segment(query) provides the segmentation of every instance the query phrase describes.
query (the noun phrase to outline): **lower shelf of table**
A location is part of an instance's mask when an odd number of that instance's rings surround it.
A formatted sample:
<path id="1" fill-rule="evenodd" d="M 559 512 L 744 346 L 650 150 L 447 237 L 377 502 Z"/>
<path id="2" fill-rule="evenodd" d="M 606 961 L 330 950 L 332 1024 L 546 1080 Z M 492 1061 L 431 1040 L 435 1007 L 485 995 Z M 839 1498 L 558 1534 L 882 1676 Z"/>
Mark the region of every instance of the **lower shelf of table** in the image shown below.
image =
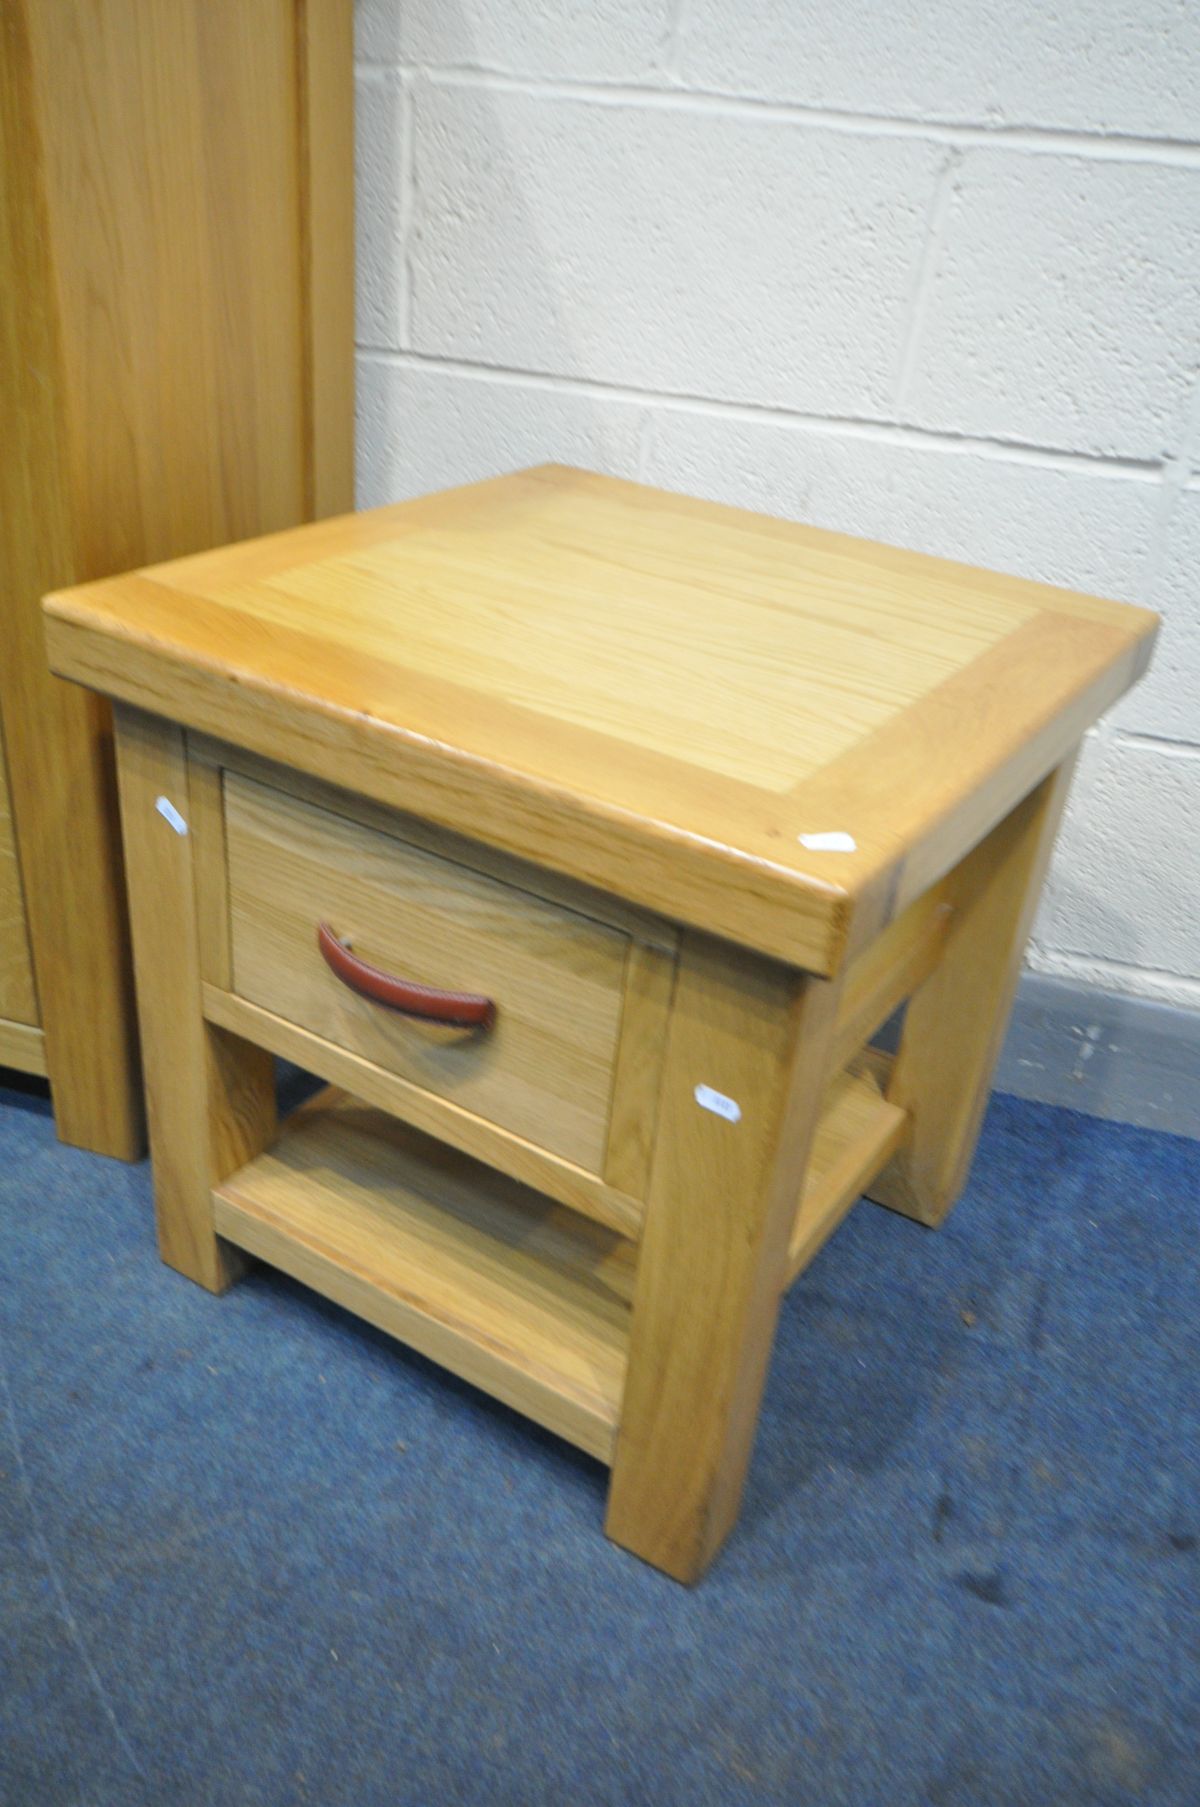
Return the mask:
<path id="1" fill-rule="evenodd" d="M 225 1239 L 288 1273 L 606 1462 L 611 1460 L 624 1386 L 636 1258 L 634 1242 L 331 1086 L 287 1120 L 275 1144 L 213 1191 L 216 1228 Z M 883 1095 L 887 1060 L 868 1050 L 836 1077 L 827 1092 L 790 1243 L 787 1282 L 798 1274 L 901 1140 L 907 1120 Z"/>
<path id="2" fill-rule="evenodd" d="M 289 1120 L 276 1143 L 214 1191 L 215 1228 L 228 1240 L 290 1274 L 603 1460 L 610 1460 L 624 1380 L 635 1250 L 623 1237 L 345 1095 L 326 1090 Z"/>
<path id="3" fill-rule="evenodd" d="M 0 1018 L 0 1067 L 9 1067 L 15 1070 L 45 1076 L 47 1071 L 43 1030 L 39 1027 Z"/>
<path id="4" fill-rule="evenodd" d="M 827 1087 L 811 1148 L 807 1175 L 790 1238 L 786 1282 L 789 1286 L 797 1278 L 893 1154 L 903 1145 L 909 1130 L 909 1115 L 885 1097 L 893 1057 L 869 1046 L 851 1058 Z"/>

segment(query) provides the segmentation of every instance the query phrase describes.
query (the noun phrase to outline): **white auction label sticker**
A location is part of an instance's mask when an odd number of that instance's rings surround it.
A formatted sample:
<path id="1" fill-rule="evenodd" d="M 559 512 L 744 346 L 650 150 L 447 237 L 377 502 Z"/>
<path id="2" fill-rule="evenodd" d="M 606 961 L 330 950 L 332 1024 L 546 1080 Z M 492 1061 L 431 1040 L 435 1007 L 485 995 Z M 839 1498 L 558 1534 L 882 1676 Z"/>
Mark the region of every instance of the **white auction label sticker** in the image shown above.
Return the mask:
<path id="1" fill-rule="evenodd" d="M 733 1123 L 741 1121 L 741 1108 L 735 1100 L 705 1084 L 701 1083 L 694 1088 L 694 1096 L 697 1103 L 703 1108 Z"/>
<path id="2" fill-rule="evenodd" d="M 851 852 L 857 851 L 857 843 L 851 835 L 843 831 L 829 831 L 818 833 L 802 833 L 797 838 L 800 844 L 809 850 L 816 851 Z"/>
<path id="3" fill-rule="evenodd" d="M 188 835 L 188 826 L 186 821 L 174 805 L 166 796 L 162 795 L 157 798 L 155 806 L 158 812 L 179 835 Z"/>

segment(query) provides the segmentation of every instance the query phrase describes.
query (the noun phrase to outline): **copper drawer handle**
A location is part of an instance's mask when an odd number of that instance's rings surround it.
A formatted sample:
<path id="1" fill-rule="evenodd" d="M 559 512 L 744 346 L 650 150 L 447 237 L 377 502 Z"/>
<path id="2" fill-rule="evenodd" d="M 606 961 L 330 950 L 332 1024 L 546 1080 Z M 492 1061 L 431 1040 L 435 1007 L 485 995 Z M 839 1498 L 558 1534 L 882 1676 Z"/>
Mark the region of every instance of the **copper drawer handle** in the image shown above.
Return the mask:
<path id="1" fill-rule="evenodd" d="M 395 977 L 359 959 L 337 937 L 328 923 L 322 922 L 317 927 L 317 945 L 324 959 L 337 978 L 358 994 L 402 1013 L 454 1027 L 490 1030 L 495 1022 L 496 1008 L 494 1000 L 482 995 L 439 990 Z"/>

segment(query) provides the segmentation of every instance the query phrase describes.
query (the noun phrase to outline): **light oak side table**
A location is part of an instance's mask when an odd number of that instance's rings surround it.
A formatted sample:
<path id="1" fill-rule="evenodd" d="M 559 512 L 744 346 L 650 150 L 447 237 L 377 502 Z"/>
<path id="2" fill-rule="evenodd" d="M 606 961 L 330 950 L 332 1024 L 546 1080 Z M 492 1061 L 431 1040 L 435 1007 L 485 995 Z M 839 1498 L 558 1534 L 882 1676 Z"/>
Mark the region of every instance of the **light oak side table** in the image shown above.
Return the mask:
<path id="1" fill-rule="evenodd" d="M 1146 666 L 1157 620 L 1148 612 L 551 466 L 402 505 L 308 526 L 57 594 L 46 602 L 53 669 L 117 700 L 118 760 L 161 1251 L 168 1263 L 217 1292 L 257 1256 L 292 1274 L 611 1464 L 608 1535 L 681 1580 L 699 1576 L 736 1520 L 781 1296 L 861 1194 L 936 1225 L 962 1188 L 1078 740 Z M 271 1056 L 299 1061 L 330 1087 L 277 1127 Z M 871 1035 L 908 999 L 895 1060 L 869 1046 Z"/>

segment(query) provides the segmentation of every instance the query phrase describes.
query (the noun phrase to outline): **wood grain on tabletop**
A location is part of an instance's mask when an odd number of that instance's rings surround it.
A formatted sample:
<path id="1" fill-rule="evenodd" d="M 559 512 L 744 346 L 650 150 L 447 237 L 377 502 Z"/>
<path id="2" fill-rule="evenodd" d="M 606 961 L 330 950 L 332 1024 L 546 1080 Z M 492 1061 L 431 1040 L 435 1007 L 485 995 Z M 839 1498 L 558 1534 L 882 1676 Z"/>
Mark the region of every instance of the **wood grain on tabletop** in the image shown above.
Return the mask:
<path id="1" fill-rule="evenodd" d="M 1146 663 L 1156 618 L 1144 611 L 566 469 L 548 467 L 191 558 L 50 599 L 49 639 L 56 668 L 140 703 L 662 910 L 821 972 L 831 972 L 909 898 L 936 880 L 1052 767 Z M 808 850 L 798 837 L 835 831 L 853 837 L 853 851 Z"/>

